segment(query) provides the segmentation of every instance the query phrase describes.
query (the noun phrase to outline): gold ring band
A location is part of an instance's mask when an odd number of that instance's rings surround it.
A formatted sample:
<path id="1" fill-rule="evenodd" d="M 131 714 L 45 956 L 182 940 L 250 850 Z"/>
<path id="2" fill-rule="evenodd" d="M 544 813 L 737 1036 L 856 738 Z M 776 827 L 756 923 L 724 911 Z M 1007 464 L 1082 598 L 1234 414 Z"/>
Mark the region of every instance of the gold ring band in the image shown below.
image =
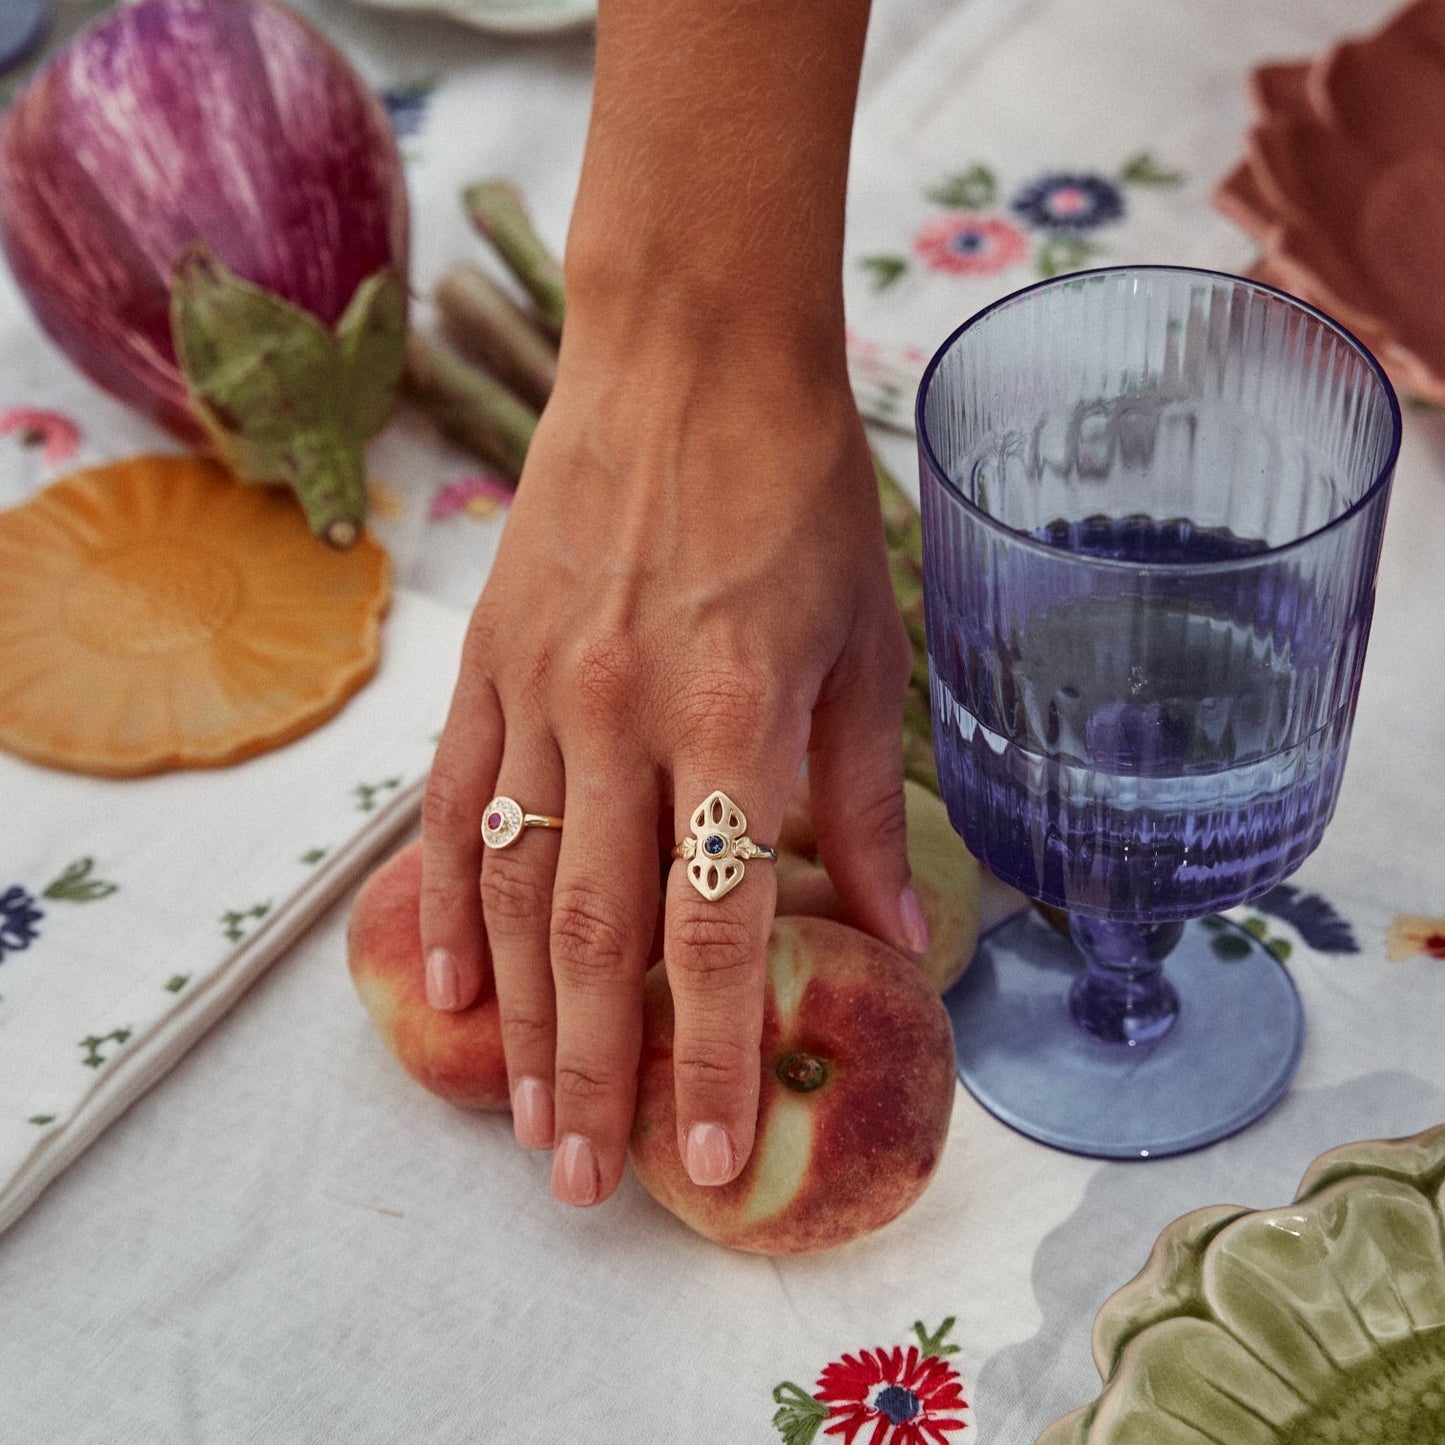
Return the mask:
<path id="1" fill-rule="evenodd" d="M 778 854 L 775 848 L 757 844 L 746 835 L 746 817 L 725 793 L 716 789 L 694 810 L 690 820 L 692 836 L 675 845 L 672 857 L 688 861 L 687 875 L 694 888 L 709 901 L 717 901 L 740 883 L 745 873 L 744 862 L 755 859 L 776 862 Z"/>
<path id="2" fill-rule="evenodd" d="M 481 829 L 484 845 L 490 849 L 501 849 L 511 846 L 522 834 L 525 829 L 535 827 L 558 830 L 563 826 L 563 817 L 525 812 L 515 800 L 505 796 L 499 796 L 490 801 L 484 813 Z"/>

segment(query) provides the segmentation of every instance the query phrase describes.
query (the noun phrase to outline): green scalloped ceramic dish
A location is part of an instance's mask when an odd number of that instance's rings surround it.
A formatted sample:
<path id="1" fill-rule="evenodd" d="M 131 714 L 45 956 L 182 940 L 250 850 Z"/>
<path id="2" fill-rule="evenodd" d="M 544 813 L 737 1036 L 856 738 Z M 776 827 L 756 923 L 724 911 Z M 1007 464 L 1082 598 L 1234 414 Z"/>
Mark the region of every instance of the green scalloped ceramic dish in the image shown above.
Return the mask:
<path id="1" fill-rule="evenodd" d="M 1106 1386 L 1096 1401 L 1052 1424 L 1036 1445 L 1380 1445 L 1441 1445 L 1445 1440 L 1445 1124 L 1409 1138 L 1355 1143 L 1325 1153 L 1307 1170 L 1293 1205 L 1267 1210 L 1215 1207 L 1186 1214 L 1162 1232 L 1141 1274 L 1106 1301 L 1095 1321 L 1092 1352 Z"/>

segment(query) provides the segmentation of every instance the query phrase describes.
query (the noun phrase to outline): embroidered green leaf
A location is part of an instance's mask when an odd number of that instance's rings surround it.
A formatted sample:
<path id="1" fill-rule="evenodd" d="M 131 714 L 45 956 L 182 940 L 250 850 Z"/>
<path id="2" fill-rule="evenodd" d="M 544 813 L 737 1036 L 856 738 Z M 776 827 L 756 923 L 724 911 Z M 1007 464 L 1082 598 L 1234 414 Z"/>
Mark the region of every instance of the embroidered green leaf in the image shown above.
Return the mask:
<path id="1" fill-rule="evenodd" d="M 374 784 L 361 784 L 352 789 L 358 800 L 357 807 L 359 811 L 368 812 L 374 811 L 381 793 L 393 791 L 401 786 L 403 780 L 399 777 L 393 777 Z"/>
<path id="2" fill-rule="evenodd" d="M 1212 932 L 1217 932 L 1226 927 L 1225 921 L 1219 915 L 1208 915 L 1199 920 L 1201 925 Z"/>
<path id="3" fill-rule="evenodd" d="M 171 977 L 164 986 L 165 989 L 173 993 L 179 993 L 184 987 L 189 980 L 190 975 L 184 975 L 176 974 Z"/>
<path id="4" fill-rule="evenodd" d="M 958 1353 L 960 1347 L 951 1343 L 944 1343 L 956 1322 L 956 1317 L 951 1316 L 946 1318 L 935 1332 L 929 1333 L 921 1321 L 916 1321 L 912 1327 L 925 1354 L 938 1357 Z"/>
<path id="5" fill-rule="evenodd" d="M 265 916 L 270 911 L 271 901 L 256 904 L 245 910 L 228 910 L 219 917 L 226 938 L 233 942 L 240 941 L 246 934 L 248 920 L 257 920 Z"/>
<path id="6" fill-rule="evenodd" d="M 86 1050 L 86 1055 L 81 1061 L 84 1066 L 97 1069 L 108 1061 L 108 1056 L 102 1054 L 101 1050 L 104 1044 L 112 1041 L 118 1045 L 125 1043 L 131 1036 L 131 1030 L 127 1028 L 118 1028 L 103 1036 L 90 1035 L 79 1041 L 78 1046 Z"/>
<path id="7" fill-rule="evenodd" d="M 302 854 L 299 861 L 308 866 L 313 866 L 326 857 L 329 850 L 321 847 L 313 847 Z"/>
<path id="8" fill-rule="evenodd" d="M 46 1125 L 54 1121 L 57 1116 L 53 1114 L 38 1114 L 29 1117 L 27 1121 L 33 1125 L 42 1126 Z"/>
<path id="9" fill-rule="evenodd" d="M 1258 939 L 1262 940 L 1267 936 L 1268 928 L 1266 920 L 1258 916 L 1251 915 L 1243 920 L 1241 925 L 1246 932 Z"/>
<path id="10" fill-rule="evenodd" d="M 781 1406 L 774 1414 L 772 1421 L 786 1445 L 812 1445 L 819 1429 L 829 1414 L 827 1407 L 793 1382 L 783 1382 L 773 1389 L 773 1400 Z"/>
<path id="11" fill-rule="evenodd" d="M 1248 941 L 1233 932 L 1221 932 L 1214 937 L 1211 944 L 1214 954 L 1223 961 L 1236 962 L 1248 956 L 1251 951 Z"/>
<path id="12" fill-rule="evenodd" d="M 1066 233 L 1051 235 L 1039 250 L 1037 268 L 1040 275 L 1047 280 L 1082 268 L 1089 260 L 1099 254 L 1099 248 L 1082 236 Z"/>
<path id="13" fill-rule="evenodd" d="M 1159 163 L 1150 152 L 1144 151 L 1130 158 L 1121 169 L 1118 179 L 1125 184 L 1152 187 L 1171 187 L 1181 185 L 1186 178 L 1183 172 L 1166 168 Z"/>
<path id="14" fill-rule="evenodd" d="M 43 890 L 42 896 L 49 899 L 78 902 L 94 901 L 109 896 L 118 891 L 118 885 L 90 877 L 94 864 L 93 858 L 86 856 L 73 861 L 61 875 Z"/>
<path id="15" fill-rule="evenodd" d="M 939 205 L 954 209 L 975 210 L 991 205 L 997 196 L 997 182 L 993 170 L 978 163 L 966 171 L 953 175 L 940 184 L 925 191 L 927 199 Z"/>
<path id="16" fill-rule="evenodd" d="M 894 284 L 907 272 L 908 264 L 904 258 L 894 255 L 874 255 L 860 258 L 860 264 L 869 275 L 875 292 L 883 291 Z"/>
<path id="17" fill-rule="evenodd" d="M 1292 952 L 1292 945 L 1288 940 L 1277 937 L 1273 937 L 1265 939 L 1265 948 L 1281 963 L 1286 962 Z"/>

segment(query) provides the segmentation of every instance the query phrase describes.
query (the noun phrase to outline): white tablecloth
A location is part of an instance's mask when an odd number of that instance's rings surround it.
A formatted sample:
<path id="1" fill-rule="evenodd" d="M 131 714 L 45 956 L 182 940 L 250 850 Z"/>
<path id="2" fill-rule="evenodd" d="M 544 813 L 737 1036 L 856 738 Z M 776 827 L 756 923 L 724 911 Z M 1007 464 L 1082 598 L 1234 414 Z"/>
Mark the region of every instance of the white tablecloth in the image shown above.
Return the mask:
<path id="1" fill-rule="evenodd" d="M 963 1440 L 1026 1445 L 1043 1425 L 1097 1393 L 1087 1336 L 1096 1307 L 1139 1268 L 1160 1227 L 1205 1203 L 1281 1204 L 1316 1153 L 1350 1139 L 1407 1133 L 1445 1119 L 1445 961 L 1401 946 L 1400 916 L 1445 914 L 1445 850 L 1441 844 L 1445 710 L 1439 619 L 1445 615 L 1445 415 L 1410 413 L 1385 546 L 1376 623 L 1340 811 L 1322 847 L 1293 881 L 1304 904 L 1262 920 L 1270 935 L 1288 942 L 1310 1029 L 1297 1084 L 1281 1106 L 1250 1131 L 1198 1154 L 1141 1165 L 1105 1165 L 1044 1149 L 1010 1132 L 960 1091 L 942 1167 L 920 1204 L 885 1231 L 835 1254 L 781 1262 L 727 1253 L 691 1235 L 628 1180 L 605 1207 L 578 1213 L 549 1199 L 546 1159 L 515 1149 L 506 1119 L 465 1115 L 420 1092 L 389 1059 L 352 993 L 344 965 L 345 900 L 337 904 L 164 1079 L 103 1134 L 0 1241 L 0 1439 L 31 1445 L 165 1445 L 199 1441 L 660 1442 L 776 1442 L 774 1389 L 788 1381 L 811 1392 L 824 1366 L 865 1349 L 908 1345 L 952 1317 L 950 1356 L 969 1404 Z M 463 180 L 507 172 L 523 183 L 545 236 L 560 244 L 580 156 L 591 69 L 587 38 L 517 43 L 314 0 L 306 5 L 379 87 L 437 80 L 423 123 L 408 140 L 416 215 L 416 287 L 424 293 L 450 260 L 479 254 L 455 201 Z M 374 449 L 372 470 L 394 492 L 394 517 L 379 524 L 405 584 L 462 608 L 482 581 L 501 524 L 447 506 L 476 467 L 405 420 Z M 960 7 L 878 0 L 856 156 L 858 194 L 881 194 L 876 161 L 928 53 L 946 56 Z M 937 159 L 943 174 L 984 161 L 1027 170 L 1013 140 L 979 126 Z M 1257 7 L 1268 46 L 1297 25 L 1302 53 L 1320 48 L 1327 7 Z M 1107 0 L 1164 35 L 1197 0 Z M 1039 74 L 1029 97 L 1037 133 L 1068 136 L 1070 115 L 1050 113 L 1051 77 Z M 905 480 L 913 467 L 908 437 L 879 431 L 879 443 Z M 1179 222 L 1215 227 L 1192 177 Z M 1243 91 L 1218 96 L 1225 120 L 1243 137 Z M 1387 7 L 1353 0 L 1345 13 L 1362 26 Z M 1248 27 L 1237 33 L 1239 76 L 1254 58 Z M 1072 163 L 1057 149 L 1032 158 L 1040 171 Z M 872 208 L 851 233 L 882 224 Z"/>

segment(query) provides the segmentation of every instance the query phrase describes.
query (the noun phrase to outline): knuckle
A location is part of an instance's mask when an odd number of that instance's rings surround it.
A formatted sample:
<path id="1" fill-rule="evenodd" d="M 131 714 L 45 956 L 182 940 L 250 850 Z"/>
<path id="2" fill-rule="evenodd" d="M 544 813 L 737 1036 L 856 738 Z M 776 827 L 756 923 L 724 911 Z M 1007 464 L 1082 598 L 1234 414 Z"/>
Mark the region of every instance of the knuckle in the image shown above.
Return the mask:
<path id="1" fill-rule="evenodd" d="M 485 859 L 480 882 L 484 916 L 491 926 L 545 923 L 551 906 L 550 891 L 545 882 L 524 860 L 499 853 Z"/>
<path id="2" fill-rule="evenodd" d="M 469 831 L 473 825 L 477 804 L 458 779 L 444 768 L 434 765 L 423 794 L 422 815 L 423 830 L 439 836 L 454 836 Z"/>
<path id="3" fill-rule="evenodd" d="M 750 973 L 761 973 L 763 948 L 761 940 L 746 922 L 725 912 L 701 910 L 687 907 L 673 920 L 671 938 L 677 963 L 696 982 L 711 987 L 731 987 Z"/>
<path id="4" fill-rule="evenodd" d="M 754 672 L 747 665 L 727 666 L 709 664 L 691 670 L 677 694 L 677 722 L 687 735 L 707 737 L 727 736 L 735 740 L 778 711 L 779 690 L 774 679 Z"/>
<path id="5" fill-rule="evenodd" d="M 906 838 L 907 824 L 904 795 L 900 786 L 896 783 L 883 790 L 865 793 L 855 806 L 852 825 L 861 836 L 869 838 L 880 844 L 902 846 Z"/>
<path id="6" fill-rule="evenodd" d="M 520 1059 L 535 1057 L 540 1051 L 550 1051 L 552 1044 L 553 1028 L 551 1020 L 524 1013 L 504 1009 L 501 1014 L 500 1021 L 504 1050 L 508 1057 Z"/>
<path id="7" fill-rule="evenodd" d="M 552 960 L 559 984 L 583 992 L 593 991 L 614 982 L 632 963 L 632 933 L 623 922 L 613 900 L 592 889 L 574 885 L 558 892 L 553 901 L 550 936 Z"/>
<path id="8" fill-rule="evenodd" d="M 673 1060 L 675 1076 L 686 1084 L 707 1089 L 741 1092 L 756 1085 L 760 1057 L 756 1047 L 749 1048 L 739 1040 L 715 1039 L 703 1044 L 679 1044 L 675 1049 Z"/>
<path id="9" fill-rule="evenodd" d="M 628 714 L 636 702 L 641 678 L 636 643 L 623 633 L 608 631 L 579 639 L 567 662 L 568 685 L 581 709 L 589 716 L 614 720 Z"/>
<path id="10" fill-rule="evenodd" d="M 594 1064 L 579 1061 L 559 1062 L 556 1070 L 555 1083 L 557 1098 L 584 1107 L 606 1102 L 616 1097 L 622 1086 L 622 1079 L 608 1077 L 605 1071 Z"/>

